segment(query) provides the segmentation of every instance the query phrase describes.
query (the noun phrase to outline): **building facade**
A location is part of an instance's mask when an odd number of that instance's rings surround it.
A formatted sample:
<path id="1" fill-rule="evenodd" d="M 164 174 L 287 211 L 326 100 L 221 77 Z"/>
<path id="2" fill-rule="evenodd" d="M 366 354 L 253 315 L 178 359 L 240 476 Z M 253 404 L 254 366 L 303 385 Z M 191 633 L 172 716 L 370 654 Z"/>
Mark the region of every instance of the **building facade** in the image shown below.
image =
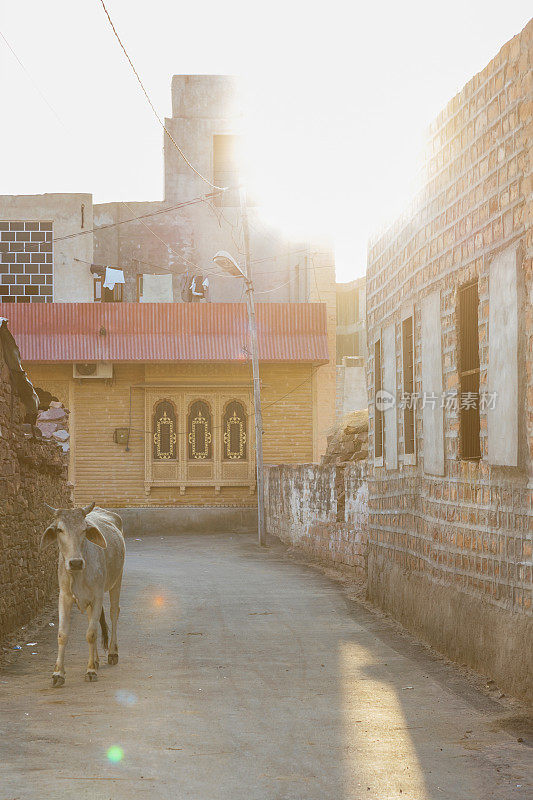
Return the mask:
<path id="1" fill-rule="evenodd" d="M 24 364 L 36 389 L 48 392 L 70 409 L 70 474 L 76 504 L 95 502 L 107 507 L 166 506 L 256 506 L 255 441 L 249 334 L 245 307 L 241 304 L 65 304 L 0 306 L 0 315 L 9 314 L 11 330 L 16 335 Z M 277 304 L 258 306 L 258 326 L 264 432 L 264 459 L 268 462 L 311 462 L 320 436 L 319 403 L 312 377 L 328 362 L 328 329 L 324 304 Z"/>
<path id="2" fill-rule="evenodd" d="M 101 305 L 162 304 L 222 305 L 232 302 L 237 318 L 245 311 L 243 280 L 222 274 L 212 261 L 215 252 L 224 249 L 243 262 L 242 218 L 238 190 L 241 160 L 239 144 L 243 128 L 237 79 L 227 76 L 190 76 L 172 78 L 172 117 L 164 121 L 167 129 L 197 169 L 215 185 L 227 187 L 225 192 L 210 189 L 186 163 L 170 139 L 164 133 L 164 199 L 159 201 L 93 204 L 91 195 L 0 196 L 0 261 L 2 302 L 19 304 L 76 303 Z M 335 268 L 332 247 L 316 242 L 293 242 L 261 221 L 261 211 L 251 198 L 249 205 L 250 238 L 256 304 L 283 303 L 291 305 L 322 304 L 325 310 L 329 358 L 309 374 L 309 391 L 313 398 L 313 433 L 311 437 L 311 460 L 318 461 L 326 446 L 326 435 L 334 420 L 335 370 Z"/>
<path id="3" fill-rule="evenodd" d="M 362 277 L 347 283 L 336 283 L 336 312 L 337 316 L 336 337 L 336 417 L 339 420 L 352 411 L 367 408 L 366 373 L 366 278 Z"/>
<path id="4" fill-rule="evenodd" d="M 533 26 L 532 22 L 450 101 L 431 128 L 424 185 L 411 210 L 369 245 L 367 287 L 370 450 L 369 594 L 399 619 L 454 658 L 513 686 L 513 693 L 524 695 L 531 680 L 533 485 L 533 315 L 531 149 L 533 127 L 531 58 Z M 513 678 L 505 666 L 513 659 Z"/>

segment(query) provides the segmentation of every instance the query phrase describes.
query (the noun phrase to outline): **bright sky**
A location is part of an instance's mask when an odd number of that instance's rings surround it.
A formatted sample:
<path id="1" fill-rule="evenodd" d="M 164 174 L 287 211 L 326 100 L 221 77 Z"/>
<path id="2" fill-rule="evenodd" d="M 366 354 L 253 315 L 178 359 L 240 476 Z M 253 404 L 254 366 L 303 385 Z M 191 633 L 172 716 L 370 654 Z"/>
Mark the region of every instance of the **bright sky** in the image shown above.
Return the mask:
<path id="1" fill-rule="evenodd" d="M 532 6 L 527 0 L 448 0 L 447 4 L 427 2 L 312 2 L 273 0 L 264 5 L 248 0 L 198 0 L 184 4 L 171 0 L 134 3 L 129 0 L 108 0 L 107 7 L 161 115 L 169 116 L 171 74 L 224 73 L 243 75 L 252 91 L 249 131 L 255 183 L 268 217 L 292 235 L 332 235 L 337 243 L 337 278 L 347 281 L 365 272 L 367 238 L 405 204 L 410 194 L 427 125 L 452 96 L 495 55 L 501 46 L 527 24 Z M 92 192 L 96 201 L 161 199 L 163 190 L 162 133 L 111 32 L 99 0 L 27 0 L 23 3 L 4 3 L 0 16 L 0 29 L 25 66 L 26 73 L 0 37 L 0 82 L 2 98 L 2 124 L 0 128 L 0 193 Z"/>

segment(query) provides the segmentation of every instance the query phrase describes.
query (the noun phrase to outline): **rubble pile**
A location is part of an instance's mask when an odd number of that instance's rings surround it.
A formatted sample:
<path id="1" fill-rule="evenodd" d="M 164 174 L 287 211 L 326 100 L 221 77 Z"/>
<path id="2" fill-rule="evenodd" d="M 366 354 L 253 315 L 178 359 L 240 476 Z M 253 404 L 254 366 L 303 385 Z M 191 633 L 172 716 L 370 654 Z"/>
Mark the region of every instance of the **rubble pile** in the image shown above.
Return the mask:
<path id="1" fill-rule="evenodd" d="M 337 465 L 363 460 L 368 457 L 368 409 L 360 410 L 346 415 L 340 424 L 327 438 L 327 447 L 326 452 L 322 458 L 322 464 L 326 465 L 330 464 Z"/>
<path id="2" fill-rule="evenodd" d="M 337 500 L 337 521 L 342 522 L 345 518 L 345 469 L 348 465 L 358 462 L 362 462 L 368 457 L 368 410 L 364 409 L 347 414 L 340 424 L 327 438 L 327 447 L 326 452 L 322 458 L 322 464 L 335 466 L 335 489 Z"/>
<path id="3" fill-rule="evenodd" d="M 39 399 L 39 408 L 36 421 L 34 425 L 27 424 L 23 426 L 24 432 L 31 435 L 48 440 L 56 444 L 67 458 L 70 448 L 69 417 L 69 412 L 59 400 L 41 389 L 36 389 Z"/>
<path id="4" fill-rule="evenodd" d="M 39 410 L 37 418 L 36 426 L 41 432 L 43 438 L 50 439 L 56 442 L 61 448 L 64 453 L 68 452 L 70 448 L 69 440 L 70 436 L 68 426 L 68 411 L 60 401 L 51 401 L 50 406 L 48 410 Z"/>

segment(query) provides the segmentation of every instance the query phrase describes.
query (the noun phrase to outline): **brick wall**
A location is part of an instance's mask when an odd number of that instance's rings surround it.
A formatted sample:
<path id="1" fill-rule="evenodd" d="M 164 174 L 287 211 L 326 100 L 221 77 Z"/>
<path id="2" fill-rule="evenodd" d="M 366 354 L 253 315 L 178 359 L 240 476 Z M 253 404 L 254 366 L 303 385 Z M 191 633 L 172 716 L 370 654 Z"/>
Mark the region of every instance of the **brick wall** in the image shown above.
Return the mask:
<path id="1" fill-rule="evenodd" d="M 53 265 L 52 222 L 24 221 L 0 221 L 0 294 L 2 302 L 51 302 L 53 293 Z"/>
<path id="2" fill-rule="evenodd" d="M 311 464 L 295 465 L 284 464 L 267 467 L 265 496 L 267 532 L 300 549 L 321 561 L 350 569 L 363 578 L 366 572 L 368 505 L 368 489 L 365 477 L 366 461 L 342 466 L 340 476 L 344 492 L 344 505 L 340 514 L 338 509 L 339 479 L 339 468 L 333 465 L 321 466 Z"/>
<path id="3" fill-rule="evenodd" d="M 147 495 L 145 489 L 145 384 L 198 383 L 198 397 L 202 396 L 202 386 L 251 386 L 250 365 L 222 364 L 162 364 L 114 364 L 114 378 L 108 381 L 72 379 L 72 364 L 28 365 L 28 372 L 34 384 L 51 392 L 70 408 L 71 457 L 70 479 L 75 485 L 74 496 L 77 504 L 85 504 L 95 500 L 101 505 L 118 508 L 134 506 L 256 506 L 257 498 L 247 486 L 235 487 L 223 486 L 218 493 L 213 486 L 188 487 L 182 495 L 178 485 L 170 487 L 153 487 Z M 307 462 L 313 459 L 313 379 L 316 368 L 311 365 L 294 363 L 282 365 L 265 364 L 260 366 L 262 389 L 265 461 Z M 113 440 L 114 429 L 132 425 L 128 452 Z M 214 419 L 215 437 L 221 421 Z"/>
<path id="4" fill-rule="evenodd" d="M 60 450 L 56 445 L 37 439 L 23 429 L 24 408 L 13 390 L 9 373 L 0 347 L 0 582 L 0 637 L 27 622 L 39 609 L 56 584 L 57 554 L 54 547 L 41 554 L 39 550 L 40 538 L 50 519 L 50 515 L 44 505 L 45 501 L 55 507 L 70 507 L 70 491 L 67 485 L 66 472 Z"/>
<path id="5" fill-rule="evenodd" d="M 460 411 L 454 406 L 444 407 L 444 475 L 423 467 L 430 455 L 421 406 L 416 407 L 416 456 L 404 456 L 403 413 L 396 407 L 394 419 L 399 463 L 397 469 L 388 469 L 376 458 L 369 475 L 369 594 L 405 623 L 450 654 L 504 682 L 515 693 L 524 694 L 528 671 L 525 647 L 531 646 L 532 538 L 533 375 L 531 146 L 533 132 L 531 55 L 533 26 L 532 22 L 452 99 L 431 128 L 423 188 L 408 212 L 369 246 L 367 285 L 369 356 L 370 453 L 374 453 L 375 411 L 374 407 L 375 371 L 373 344 L 385 327 L 394 326 L 394 394 L 397 400 L 402 392 L 402 309 L 411 308 L 414 320 L 414 391 L 422 395 L 422 350 L 424 343 L 421 308 L 424 298 L 435 291 L 440 299 L 442 374 L 444 392 L 459 390 L 459 345 L 458 288 L 477 279 L 479 292 L 478 318 L 480 391 L 488 390 L 489 352 L 489 273 L 494 259 L 509 251 L 516 260 L 520 301 L 517 308 L 519 335 L 527 340 L 519 347 L 518 436 L 519 466 L 497 466 L 489 460 L 487 411 L 480 411 L 481 458 L 476 461 L 461 460 Z M 513 410 L 499 407 L 502 421 Z M 457 613 L 466 623 L 458 627 Z"/>

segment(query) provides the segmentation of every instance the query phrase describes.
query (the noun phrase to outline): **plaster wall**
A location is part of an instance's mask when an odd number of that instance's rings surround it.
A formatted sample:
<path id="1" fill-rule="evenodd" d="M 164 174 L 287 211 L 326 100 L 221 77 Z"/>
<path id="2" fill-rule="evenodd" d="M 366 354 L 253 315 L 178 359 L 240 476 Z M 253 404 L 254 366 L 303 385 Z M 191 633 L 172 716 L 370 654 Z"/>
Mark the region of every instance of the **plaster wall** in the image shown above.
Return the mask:
<path id="1" fill-rule="evenodd" d="M 125 270 L 127 300 L 135 300 L 137 274 L 170 272 L 173 276 L 173 293 L 176 302 L 182 300 L 182 285 L 196 274 L 208 275 L 210 282 L 209 297 L 216 302 L 240 302 L 243 292 L 242 281 L 221 274 L 211 259 L 218 250 L 226 250 L 239 261 L 243 261 L 242 229 L 238 195 L 235 191 L 226 195 L 220 207 L 216 198 L 206 196 L 215 191 L 190 169 L 169 138 L 164 135 L 164 155 L 165 197 L 163 201 L 101 204 L 95 206 L 95 225 L 103 230 L 95 232 L 95 261 Z M 214 181 L 213 136 L 223 134 L 241 135 L 243 129 L 243 120 L 239 102 L 239 83 L 235 77 L 220 75 L 181 75 L 172 78 L 172 117 L 165 120 L 166 128 L 183 149 L 191 163 L 210 181 Z M 260 208 L 249 198 L 250 249 L 257 302 L 307 302 L 310 296 L 312 256 L 309 242 L 293 241 L 263 220 Z M 106 230 L 103 226 L 132 219 L 134 220 Z M 148 214 L 140 221 L 132 218 Z"/>
<path id="2" fill-rule="evenodd" d="M 489 277 L 489 344 L 488 391 L 494 395 L 494 405 L 489 405 L 487 412 L 488 442 L 488 459 L 491 464 L 518 467 L 518 412 L 519 408 L 518 375 L 518 317 L 517 254 L 516 247 L 511 247 L 499 254 L 491 263 Z"/>
<path id="3" fill-rule="evenodd" d="M 440 292 L 431 293 L 422 299 L 421 308 L 421 378 L 422 394 L 427 400 L 422 407 L 424 447 L 424 470 L 428 473 L 436 475 L 444 475 L 444 412 L 442 406 L 443 383 L 442 378 L 441 314 L 440 301 Z"/>

